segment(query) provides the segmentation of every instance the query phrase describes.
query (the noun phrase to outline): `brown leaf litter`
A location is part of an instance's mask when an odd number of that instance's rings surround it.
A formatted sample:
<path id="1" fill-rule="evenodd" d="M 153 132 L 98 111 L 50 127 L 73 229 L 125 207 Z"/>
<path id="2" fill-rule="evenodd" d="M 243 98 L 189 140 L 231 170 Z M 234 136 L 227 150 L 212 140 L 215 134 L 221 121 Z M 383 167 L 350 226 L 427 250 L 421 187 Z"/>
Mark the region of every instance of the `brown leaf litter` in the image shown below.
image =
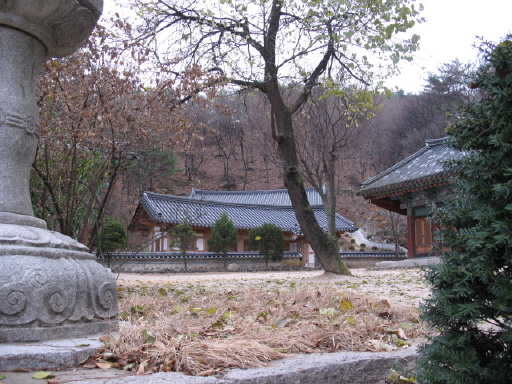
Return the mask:
<path id="1" fill-rule="evenodd" d="M 354 284 L 364 285 L 362 281 L 349 280 L 344 283 L 331 279 L 257 279 L 237 281 L 233 279 L 202 282 L 197 274 L 195 282 L 145 284 L 119 286 L 121 327 L 119 333 L 104 338 L 105 347 L 83 363 L 83 367 L 118 368 L 141 374 L 176 371 L 192 375 L 207 376 L 222 373 L 225 369 L 260 367 L 271 361 L 298 354 L 341 351 L 384 351 L 407 347 L 416 338 L 425 334 L 425 327 L 420 323 L 418 309 L 409 303 L 403 303 L 377 296 L 357 294 Z M 396 279 L 385 284 L 382 279 L 379 285 L 389 284 L 391 288 L 401 284 Z M 410 279 L 410 275 L 403 274 L 402 279 Z M 367 294 L 369 289 L 359 289 Z"/>

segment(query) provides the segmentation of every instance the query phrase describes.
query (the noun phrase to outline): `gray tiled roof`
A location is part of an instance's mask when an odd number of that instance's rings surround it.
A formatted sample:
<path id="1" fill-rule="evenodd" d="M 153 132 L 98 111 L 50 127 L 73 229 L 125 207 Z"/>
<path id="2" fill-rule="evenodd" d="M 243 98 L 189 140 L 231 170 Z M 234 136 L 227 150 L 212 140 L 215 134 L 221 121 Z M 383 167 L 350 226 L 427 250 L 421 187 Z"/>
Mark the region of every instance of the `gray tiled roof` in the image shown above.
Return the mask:
<path id="1" fill-rule="evenodd" d="M 231 203 L 188 198 L 184 197 L 145 192 L 139 201 L 153 221 L 174 224 L 182 223 L 186 220 L 191 226 L 206 227 L 211 227 L 222 213 L 226 213 L 237 229 L 250 229 L 255 228 L 265 223 L 272 223 L 286 231 L 301 233 L 292 206 L 285 206 Z M 337 231 L 353 231 L 357 229 L 354 223 L 336 214 L 336 225 Z M 327 228 L 325 212 L 321 206 L 311 206 L 319 223 L 322 227 Z"/>
<path id="2" fill-rule="evenodd" d="M 445 137 L 441 139 L 427 140 L 424 147 L 412 155 L 372 178 L 369 179 L 362 183 L 361 188 L 357 194 L 366 197 L 379 197 L 404 192 L 411 189 L 427 188 L 442 181 L 449 175 L 442 162 L 459 158 L 463 153 L 449 146 Z"/>
<path id="3" fill-rule="evenodd" d="M 258 205 L 292 206 L 287 189 L 267 190 L 241 191 L 213 191 L 193 189 L 190 198 L 221 202 Z M 322 200 L 320 196 L 314 188 L 306 188 L 306 191 L 310 205 L 323 205 Z"/>

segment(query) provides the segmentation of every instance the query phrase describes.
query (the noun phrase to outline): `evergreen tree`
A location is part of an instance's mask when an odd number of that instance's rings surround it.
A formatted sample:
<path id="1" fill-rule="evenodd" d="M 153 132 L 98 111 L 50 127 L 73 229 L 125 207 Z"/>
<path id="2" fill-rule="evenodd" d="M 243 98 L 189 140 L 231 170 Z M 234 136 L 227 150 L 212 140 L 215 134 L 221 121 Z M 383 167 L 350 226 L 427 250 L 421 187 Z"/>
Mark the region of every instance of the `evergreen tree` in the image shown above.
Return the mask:
<path id="1" fill-rule="evenodd" d="M 187 263 L 187 250 L 195 250 L 196 234 L 190 225 L 184 223 L 177 226 L 173 229 L 173 246 L 178 247 L 182 253 L 184 259 L 184 263 L 185 271 L 188 272 Z"/>
<path id="2" fill-rule="evenodd" d="M 442 264 L 427 272 L 427 278 L 432 286 L 432 295 L 422 307 L 423 317 L 440 333 L 421 349 L 418 377 L 421 384 L 500 384 L 511 383 L 512 377 L 512 120 L 512 34 L 504 41 L 496 46 L 489 43 L 481 45 L 484 61 L 476 73 L 470 86 L 480 90 L 482 97 L 480 101 L 468 104 L 460 117 L 449 129 L 452 145 L 467 154 L 450 165 L 456 173 L 454 180 L 454 197 L 435 210 L 433 219 L 443 229 L 436 234 L 443 245 Z"/>
<path id="3" fill-rule="evenodd" d="M 183 170 L 177 168 L 178 162 L 174 152 L 169 150 L 161 150 L 155 149 L 147 152 L 138 154 L 138 156 L 129 162 L 129 168 L 127 172 L 128 175 L 132 176 L 139 186 L 141 193 L 146 190 L 153 191 L 159 180 L 165 179 L 174 174 Z"/>
<path id="4" fill-rule="evenodd" d="M 97 249 L 97 254 L 103 256 L 107 256 L 107 267 L 110 268 L 111 264 L 112 253 L 115 251 L 126 247 L 127 232 L 122 223 L 114 218 L 108 218 L 106 222 L 102 227 L 98 235 L 96 243 Z"/>
<path id="5" fill-rule="evenodd" d="M 252 229 L 249 233 L 249 245 L 252 250 L 257 250 L 264 258 L 268 268 L 268 261 L 270 258 L 273 262 L 282 260 L 284 251 L 284 236 L 282 230 L 276 225 L 269 223 L 265 223 L 259 227 Z"/>
<path id="6" fill-rule="evenodd" d="M 224 257 L 224 270 L 227 270 L 227 253 L 231 250 L 237 245 L 238 239 L 238 234 L 236 229 L 232 221 L 228 217 L 227 213 L 223 213 L 216 221 L 212 227 L 211 233 L 211 237 L 208 241 L 209 246 L 211 251 L 216 252 L 223 253 Z"/>

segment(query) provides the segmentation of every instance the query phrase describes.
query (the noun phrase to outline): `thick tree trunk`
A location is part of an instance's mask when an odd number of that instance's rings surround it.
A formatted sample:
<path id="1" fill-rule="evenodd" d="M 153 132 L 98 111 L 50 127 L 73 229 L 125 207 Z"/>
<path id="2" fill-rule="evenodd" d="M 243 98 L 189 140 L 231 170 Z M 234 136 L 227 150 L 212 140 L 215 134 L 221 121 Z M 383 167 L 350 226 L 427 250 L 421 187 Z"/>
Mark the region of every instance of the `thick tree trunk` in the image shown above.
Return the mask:
<path id="1" fill-rule="evenodd" d="M 336 239 L 330 236 L 322 229 L 318 223 L 308 200 L 303 180 L 299 170 L 299 163 L 293 131 L 292 114 L 283 104 L 278 108 L 273 108 L 275 120 L 276 140 L 283 165 L 284 179 L 285 185 L 288 190 L 291 202 L 294 209 L 297 220 L 304 234 L 315 253 L 315 255 L 325 272 L 340 274 L 350 275 L 350 272 L 341 258 L 339 254 L 339 248 Z"/>
<path id="2" fill-rule="evenodd" d="M 260 52 L 265 61 L 265 82 L 258 87 L 267 97 L 271 104 L 272 124 L 272 135 L 277 144 L 283 166 L 284 182 L 288 190 L 290 198 L 298 223 L 314 252 L 316 257 L 326 272 L 330 272 L 338 274 L 351 274 L 339 254 L 339 249 L 335 238 L 330 237 L 320 226 L 308 201 L 303 180 L 299 170 L 299 162 L 294 135 L 292 116 L 307 100 L 311 90 L 320 75 L 324 71 L 331 56 L 334 52 L 334 47 L 331 40 L 328 50 L 319 64 L 306 83 L 303 91 L 291 109 L 285 103 L 281 93 L 278 73 L 279 69 L 276 63 L 276 41 L 280 26 L 281 8 L 282 3 L 278 0 L 273 0 L 268 25 L 264 46 L 260 48 Z"/>
<path id="3" fill-rule="evenodd" d="M 335 164 L 336 158 L 333 152 L 329 157 L 328 163 L 324 165 L 325 173 L 327 180 L 327 196 L 326 201 L 323 202 L 325 209 L 327 218 L 328 230 L 329 236 L 334 237 L 336 236 L 336 221 L 335 217 L 336 211 L 336 195 L 335 172 Z"/>

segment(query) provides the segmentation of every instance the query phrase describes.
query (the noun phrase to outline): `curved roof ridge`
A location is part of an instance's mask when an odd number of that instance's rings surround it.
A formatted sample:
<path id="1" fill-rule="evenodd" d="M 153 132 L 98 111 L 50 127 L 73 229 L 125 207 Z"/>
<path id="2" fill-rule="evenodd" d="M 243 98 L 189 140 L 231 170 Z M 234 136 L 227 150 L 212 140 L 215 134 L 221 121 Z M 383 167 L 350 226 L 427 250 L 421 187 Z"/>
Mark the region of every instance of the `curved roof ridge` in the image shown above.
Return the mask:
<path id="1" fill-rule="evenodd" d="M 362 183 L 358 195 L 366 197 L 370 196 L 374 197 L 388 195 L 401 192 L 413 188 L 424 188 L 433 183 L 438 184 L 442 178 L 444 183 L 448 182 L 447 178 L 450 174 L 449 169 L 445 168 L 444 164 L 446 161 L 453 160 L 463 155 L 462 152 L 450 146 L 448 138 L 444 137 L 439 139 L 427 140 L 425 146 L 416 152 L 386 170 Z"/>
<path id="2" fill-rule="evenodd" d="M 361 185 L 362 188 L 367 185 L 381 179 L 389 174 L 393 172 L 398 168 L 399 168 L 423 154 L 423 153 L 430 148 L 426 145 L 416 152 L 397 163 L 378 174 L 364 181 Z"/>
<path id="3" fill-rule="evenodd" d="M 213 190 L 199 189 L 193 188 L 191 193 L 202 193 L 235 194 L 246 194 L 263 193 L 287 192 L 289 191 L 285 188 L 272 189 L 254 190 L 233 191 L 219 190 Z M 307 187 L 304 189 L 309 190 L 314 190 L 314 187 Z"/>
<path id="4" fill-rule="evenodd" d="M 426 146 L 428 146 L 430 148 L 440 145 L 448 143 L 449 137 L 447 136 L 444 137 L 435 139 L 429 139 L 425 140 Z"/>
<path id="5" fill-rule="evenodd" d="M 232 202 L 212 200 L 194 198 L 183 196 L 161 194 L 154 192 L 148 191 L 144 191 L 143 196 L 148 196 L 148 201 L 151 202 L 150 198 L 156 198 L 169 201 L 177 201 L 200 204 L 202 203 L 206 205 L 230 206 L 233 207 L 249 207 L 267 209 L 280 209 L 293 210 L 293 207 L 290 205 L 281 205 L 263 204 Z M 309 205 L 314 209 L 323 209 L 322 205 L 314 204 L 316 205 Z"/>
<path id="6" fill-rule="evenodd" d="M 218 191 L 193 189 L 189 197 L 195 199 L 204 199 L 214 201 L 222 201 L 240 204 L 275 205 L 273 206 L 292 206 L 288 190 L 286 189 L 260 190 L 228 191 Z M 306 190 L 306 194 L 311 205 L 323 205 L 320 194 L 312 187 L 308 187 Z"/>

